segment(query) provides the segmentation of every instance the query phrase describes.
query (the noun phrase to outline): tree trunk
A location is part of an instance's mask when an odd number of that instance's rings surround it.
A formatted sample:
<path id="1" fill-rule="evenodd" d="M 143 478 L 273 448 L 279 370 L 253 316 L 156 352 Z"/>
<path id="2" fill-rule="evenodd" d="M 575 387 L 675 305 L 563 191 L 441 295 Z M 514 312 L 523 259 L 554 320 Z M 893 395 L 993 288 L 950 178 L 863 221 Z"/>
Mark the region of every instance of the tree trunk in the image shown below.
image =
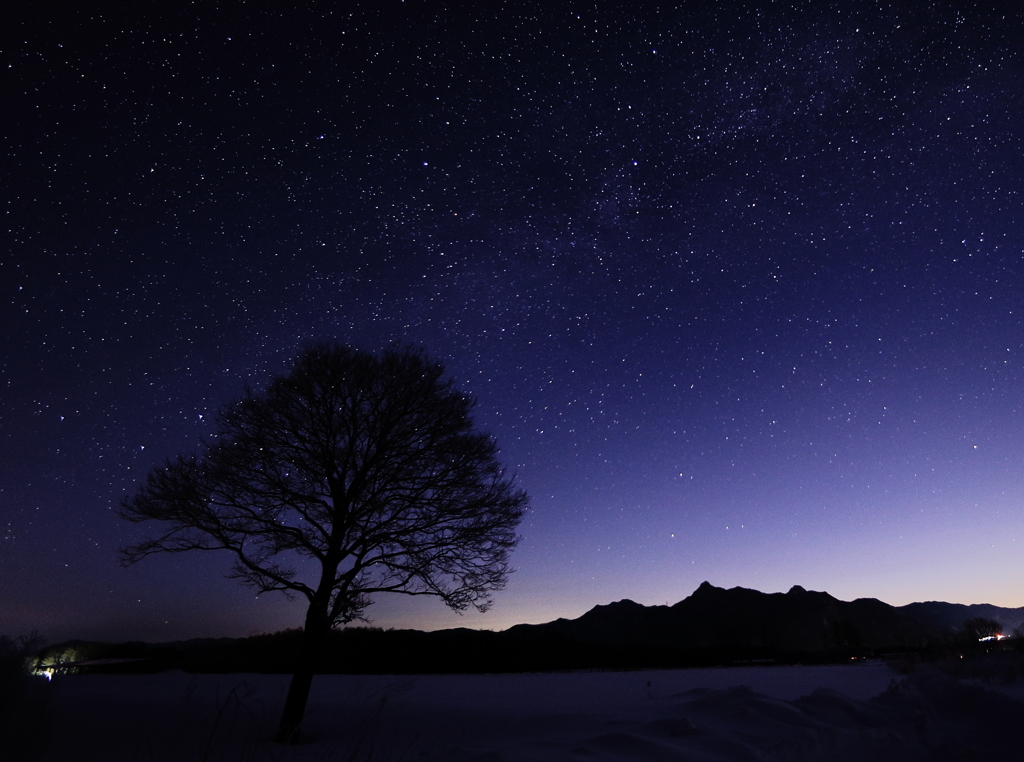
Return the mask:
<path id="1" fill-rule="evenodd" d="M 330 628 L 325 616 L 316 616 L 311 610 L 307 615 L 297 661 L 283 710 L 275 742 L 294 745 L 299 742 L 300 726 L 303 719 L 317 661 Z"/>

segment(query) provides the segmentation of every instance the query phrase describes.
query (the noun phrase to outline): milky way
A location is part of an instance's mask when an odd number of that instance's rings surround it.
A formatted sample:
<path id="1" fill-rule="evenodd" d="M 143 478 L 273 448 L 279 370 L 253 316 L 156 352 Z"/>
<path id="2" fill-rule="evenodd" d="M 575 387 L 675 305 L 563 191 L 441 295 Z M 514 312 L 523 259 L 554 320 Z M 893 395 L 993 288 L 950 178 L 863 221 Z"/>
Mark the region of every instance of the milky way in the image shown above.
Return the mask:
<path id="1" fill-rule="evenodd" d="M 262 2 L 101 14 L 83 7 L 61 16 L 30 7 L 4 30 L 4 215 L 0 315 L 0 635 L 38 628 L 47 636 L 164 639 L 245 634 L 299 625 L 302 606 L 225 581 L 227 558 L 163 557 L 123 570 L 116 551 L 144 531 L 117 518 L 117 505 L 150 467 L 199 445 L 217 408 L 284 369 L 305 341 L 332 338 L 372 350 L 399 341 L 422 345 L 477 402 L 477 420 L 497 438 L 504 460 L 533 498 L 511 581 L 489 614 L 456 616 L 436 602 L 381 599 L 368 613 L 379 626 L 490 627 L 576 616 L 596 604 L 627 597 L 645 604 L 677 602 L 703 581 L 775 591 L 797 584 L 845 598 L 872 596 L 894 604 L 930 599 L 1022 606 L 1024 495 L 1021 383 L 1024 342 L 1024 20 L 1017 4 L 897 3 L 885 7 L 849 0 L 839 3 L 690 3 L 643 9 L 611 3 L 439 5 L 419 2 L 285 8 Z"/>

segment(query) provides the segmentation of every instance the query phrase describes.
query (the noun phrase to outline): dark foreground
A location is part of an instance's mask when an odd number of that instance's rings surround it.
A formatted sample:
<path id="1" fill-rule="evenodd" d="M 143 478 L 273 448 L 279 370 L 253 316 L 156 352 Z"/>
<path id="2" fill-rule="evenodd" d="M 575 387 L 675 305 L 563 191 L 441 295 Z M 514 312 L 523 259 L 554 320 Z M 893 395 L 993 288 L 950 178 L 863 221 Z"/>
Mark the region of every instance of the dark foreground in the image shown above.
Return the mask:
<path id="1" fill-rule="evenodd" d="M 1015 758 L 1022 740 L 1018 727 L 1024 708 L 1012 695 L 1019 688 L 1006 664 L 990 669 L 987 684 L 981 671 L 956 675 L 930 664 L 904 675 L 878 661 L 846 666 L 744 667 L 680 670 L 530 674 L 390 676 L 328 675 L 315 679 L 302 746 L 284 748 L 270 742 L 288 681 L 286 675 L 195 675 L 179 672 L 145 675 L 70 675 L 32 681 L 28 691 L 38 713 L 22 718 L 32 742 L 23 748 L 26 759 L 57 760 L 412 760 L 737 760 L 919 760 Z"/>

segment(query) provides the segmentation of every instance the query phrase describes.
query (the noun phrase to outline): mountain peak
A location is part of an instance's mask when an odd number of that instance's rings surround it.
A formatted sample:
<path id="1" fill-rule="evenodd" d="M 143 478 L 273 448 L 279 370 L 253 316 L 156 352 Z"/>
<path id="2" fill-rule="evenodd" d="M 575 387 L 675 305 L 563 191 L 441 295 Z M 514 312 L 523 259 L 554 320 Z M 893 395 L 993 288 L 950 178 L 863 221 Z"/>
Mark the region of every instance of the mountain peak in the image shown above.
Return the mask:
<path id="1" fill-rule="evenodd" d="M 630 599 L 622 599 L 608 604 L 595 606 L 595 608 L 601 608 L 621 610 L 630 609 L 645 608 L 644 606 Z"/>
<path id="2" fill-rule="evenodd" d="M 615 616 L 622 616 L 631 614 L 637 611 L 644 610 L 646 607 L 629 599 L 624 599 L 606 604 L 600 604 L 596 605 L 584 614 L 580 619 L 606 618 L 610 615 Z"/>
<path id="3" fill-rule="evenodd" d="M 694 591 L 693 595 L 702 594 L 707 594 L 707 593 L 723 591 L 723 588 L 719 588 L 713 585 L 709 581 L 705 581 Z"/>

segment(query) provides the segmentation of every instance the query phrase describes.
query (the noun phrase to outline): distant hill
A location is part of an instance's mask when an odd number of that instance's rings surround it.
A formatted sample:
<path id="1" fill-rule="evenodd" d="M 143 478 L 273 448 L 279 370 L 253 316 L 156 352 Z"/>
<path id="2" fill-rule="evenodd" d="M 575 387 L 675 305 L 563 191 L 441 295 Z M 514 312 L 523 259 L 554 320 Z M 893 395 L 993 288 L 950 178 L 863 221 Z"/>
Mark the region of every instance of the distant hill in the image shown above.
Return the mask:
<path id="1" fill-rule="evenodd" d="M 727 664 L 742 662 L 802 663 L 844 660 L 851 656 L 910 651 L 943 651 L 952 641 L 953 634 L 968 619 L 981 617 L 998 621 L 1009 629 L 1024 622 L 1024 610 L 984 605 L 966 605 L 931 602 L 895 607 L 872 598 L 842 601 L 826 593 L 795 586 L 785 593 L 766 593 L 739 587 L 723 589 L 704 582 L 688 597 L 672 606 L 646 606 L 627 600 L 596 606 L 575 620 L 561 619 L 538 625 L 521 624 L 500 632 L 454 629 L 428 632 L 357 627 L 334 631 L 322 655 L 320 671 L 342 673 L 511 672 L 544 670 L 662 668 Z M 120 671 L 153 671 L 179 669 L 196 672 L 290 672 L 300 632 L 287 631 L 241 639 L 212 639 L 160 644 L 128 643 L 118 644 L 72 643 L 50 648 L 44 660 L 77 662 L 83 670 L 110 671 L 115 668 Z"/>
<path id="2" fill-rule="evenodd" d="M 931 601 L 911 603 L 897 608 L 904 615 L 918 622 L 930 631 L 942 633 L 954 631 L 962 626 L 965 621 L 975 618 L 982 618 L 996 621 L 1003 625 L 1008 636 L 1015 628 L 1024 627 L 1024 607 L 1018 608 L 1001 607 L 990 604 L 956 604 Z"/>

